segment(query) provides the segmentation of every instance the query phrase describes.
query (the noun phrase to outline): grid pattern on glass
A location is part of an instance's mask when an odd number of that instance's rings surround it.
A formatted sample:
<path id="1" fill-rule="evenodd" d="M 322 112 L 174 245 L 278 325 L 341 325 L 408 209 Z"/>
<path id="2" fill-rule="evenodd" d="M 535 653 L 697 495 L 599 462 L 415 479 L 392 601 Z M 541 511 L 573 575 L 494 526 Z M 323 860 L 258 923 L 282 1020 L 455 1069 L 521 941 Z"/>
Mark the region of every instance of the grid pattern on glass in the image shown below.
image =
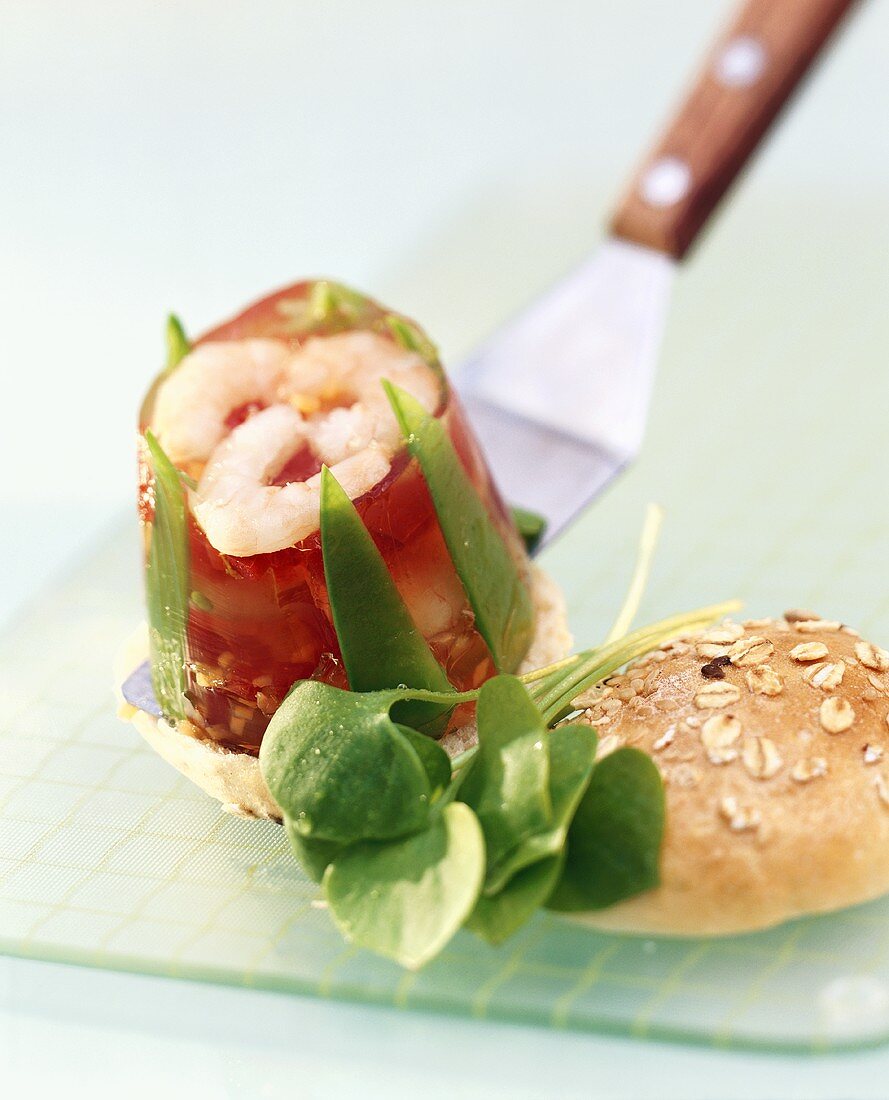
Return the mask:
<path id="1" fill-rule="evenodd" d="M 85 570 L 49 594 L 0 646 L 0 684 L 6 709 L 0 741 L 0 945 L 7 953 L 175 976 L 566 1027 L 734 1045 L 820 1047 L 881 1041 L 889 1032 L 889 906 L 882 903 L 760 934 L 723 941 L 675 941 L 600 935 L 543 914 L 503 949 L 493 950 L 462 933 L 443 956 L 415 975 L 344 944 L 318 902 L 316 888 L 298 872 L 278 827 L 229 817 L 155 756 L 113 713 L 110 677 L 111 648 L 132 623 L 136 601 L 126 598 L 128 543 L 117 540 Z M 41 673 L 48 658 L 56 674 L 47 680 Z"/>

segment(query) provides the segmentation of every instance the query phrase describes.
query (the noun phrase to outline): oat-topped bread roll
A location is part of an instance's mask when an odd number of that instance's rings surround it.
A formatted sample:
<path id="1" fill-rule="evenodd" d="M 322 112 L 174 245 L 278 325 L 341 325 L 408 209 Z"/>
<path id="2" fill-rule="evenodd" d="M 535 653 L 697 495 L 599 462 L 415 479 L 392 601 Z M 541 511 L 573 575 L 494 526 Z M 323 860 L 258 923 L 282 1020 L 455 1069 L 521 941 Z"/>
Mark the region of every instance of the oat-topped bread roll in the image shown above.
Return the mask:
<path id="1" fill-rule="evenodd" d="M 767 927 L 804 914 L 832 910 L 874 898 L 889 889 L 889 653 L 862 639 L 856 631 L 806 612 L 789 611 L 783 619 L 731 623 L 664 645 L 586 697 L 586 718 L 600 731 L 600 752 L 631 744 L 651 754 L 666 781 L 667 821 L 659 887 L 614 907 L 577 917 L 600 928 L 684 935 L 733 933 Z"/>

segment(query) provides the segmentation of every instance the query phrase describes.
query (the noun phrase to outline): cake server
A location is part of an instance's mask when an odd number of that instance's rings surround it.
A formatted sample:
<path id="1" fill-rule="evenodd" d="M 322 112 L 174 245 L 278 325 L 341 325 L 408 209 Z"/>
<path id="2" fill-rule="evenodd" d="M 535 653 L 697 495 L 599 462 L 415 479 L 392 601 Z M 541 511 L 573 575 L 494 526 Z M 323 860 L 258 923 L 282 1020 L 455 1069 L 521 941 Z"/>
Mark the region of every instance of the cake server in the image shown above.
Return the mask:
<path id="1" fill-rule="evenodd" d="M 547 520 L 546 542 L 557 536 L 637 453 L 642 442 L 655 369 L 676 268 L 855 0 L 747 0 L 727 30 L 721 35 L 681 107 L 635 175 L 611 219 L 608 236 L 595 255 L 493 336 L 458 372 L 457 385 L 506 500 L 541 514 Z"/>

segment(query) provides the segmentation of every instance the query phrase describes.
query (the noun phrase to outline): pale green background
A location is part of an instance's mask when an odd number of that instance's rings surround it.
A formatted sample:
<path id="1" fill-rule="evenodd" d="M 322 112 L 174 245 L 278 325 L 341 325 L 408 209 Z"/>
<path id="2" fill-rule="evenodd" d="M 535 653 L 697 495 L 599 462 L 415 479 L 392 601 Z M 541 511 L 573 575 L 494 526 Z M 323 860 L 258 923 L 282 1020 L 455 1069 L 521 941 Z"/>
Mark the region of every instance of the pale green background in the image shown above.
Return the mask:
<path id="1" fill-rule="evenodd" d="M 8 409 L 0 442 L 4 607 L 10 607 L 124 503 L 130 489 L 131 410 L 160 353 L 159 317 L 172 306 L 197 328 L 266 288 L 304 273 L 327 272 L 352 280 L 423 318 L 452 359 L 594 244 L 608 202 L 728 5 L 698 2 L 528 3 L 4 4 L 0 70 L 0 149 L 5 168 L 0 210 L 0 354 Z M 601 577 L 596 538 L 630 547 L 642 502 L 656 496 L 670 507 L 663 561 L 688 564 L 656 573 L 647 609 L 739 593 L 758 611 L 797 601 L 790 578 L 827 613 L 884 624 L 884 401 L 874 402 L 860 379 L 885 364 L 889 153 L 883 132 L 889 94 L 884 57 L 889 21 L 886 4 L 869 4 L 689 266 L 678 288 L 643 466 L 583 523 L 589 557 L 556 546 L 550 563 L 573 597 L 579 634 L 604 623 L 623 577 Z M 6 962 L 0 968 L 0 1060 L 8 1079 L 109 1091 L 127 1081 L 137 1095 L 179 1088 L 194 1096 L 375 1094 L 718 1096 L 880 1096 L 889 1058 L 878 1054 L 805 1062 L 702 1053 L 448 1021 Z M 692 432 L 685 423 L 688 386 L 712 393 L 712 416 Z M 736 439 L 723 431 L 725 410 L 757 413 L 756 428 Z M 794 415 L 800 393 L 820 408 L 815 419 Z M 872 579 L 840 592 L 835 576 Z M 831 556 L 819 553 L 819 524 Z"/>

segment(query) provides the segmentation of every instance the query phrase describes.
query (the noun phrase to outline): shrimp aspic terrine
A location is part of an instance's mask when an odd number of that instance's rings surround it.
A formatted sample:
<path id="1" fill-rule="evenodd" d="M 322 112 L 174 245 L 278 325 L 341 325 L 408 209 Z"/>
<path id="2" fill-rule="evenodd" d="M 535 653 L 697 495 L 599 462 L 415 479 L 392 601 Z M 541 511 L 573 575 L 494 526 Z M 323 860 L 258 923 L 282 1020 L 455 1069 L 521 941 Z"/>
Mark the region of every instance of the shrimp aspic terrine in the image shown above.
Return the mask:
<path id="1" fill-rule="evenodd" d="M 405 682 L 434 690 L 475 688 L 494 674 L 543 666 L 564 656 L 570 644 L 560 592 L 531 562 L 512 513 L 500 496 L 431 341 L 414 322 L 335 282 L 303 281 L 271 295 L 190 344 L 173 323 L 170 359 L 145 398 L 139 422 L 139 514 L 144 540 L 148 621 L 120 659 L 121 711 L 164 757 L 234 812 L 277 818 L 278 810 L 261 777 L 257 761 L 264 730 L 292 685 L 308 678 L 359 691 L 395 687 Z M 471 714 L 458 706 L 428 726 L 454 752 L 471 740 Z M 391 599 L 381 600 L 363 578 L 384 568 L 381 581 L 392 585 Z M 482 556 L 484 569 L 464 570 L 467 555 Z M 414 445 L 420 433 L 427 442 L 421 454 Z"/>

